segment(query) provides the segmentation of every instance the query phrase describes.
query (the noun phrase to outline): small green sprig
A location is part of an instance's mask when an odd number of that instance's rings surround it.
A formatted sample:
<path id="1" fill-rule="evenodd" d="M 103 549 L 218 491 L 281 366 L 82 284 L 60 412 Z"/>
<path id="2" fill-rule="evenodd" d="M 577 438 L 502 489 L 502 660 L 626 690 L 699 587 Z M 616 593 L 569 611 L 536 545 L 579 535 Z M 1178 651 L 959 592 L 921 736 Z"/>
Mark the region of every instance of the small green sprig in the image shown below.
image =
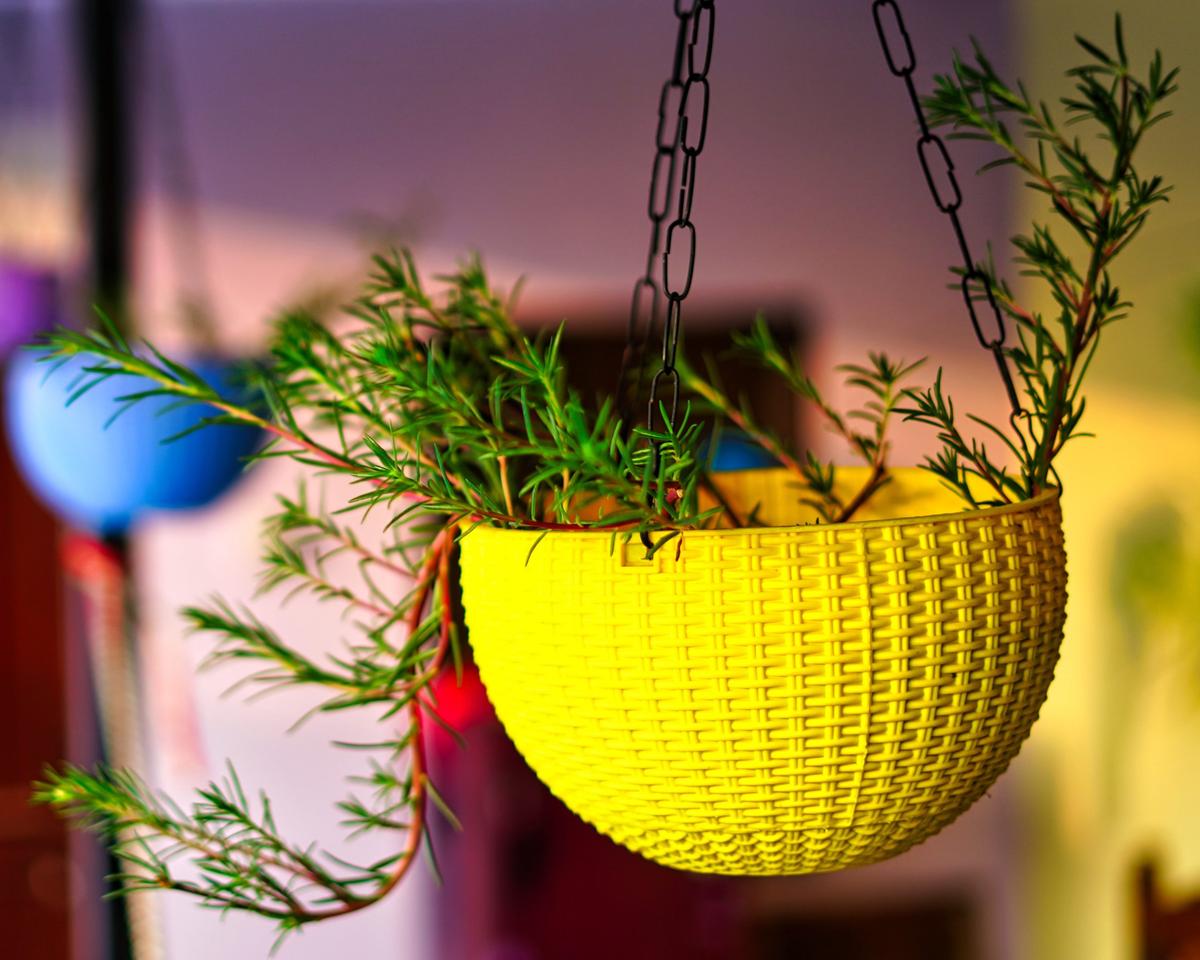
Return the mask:
<path id="1" fill-rule="evenodd" d="M 843 500 L 837 490 L 836 464 L 821 459 L 811 450 L 799 451 L 762 425 L 747 402 L 735 402 L 721 382 L 717 363 L 707 357 L 704 377 L 688 364 L 680 365 L 684 384 L 707 411 L 755 441 L 795 475 L 803 492 L 801 501 L 813 508 L 824 522 L 848 522 L 888 481 L 889 430 L 903 394 L 903 385 L 925 362 L 895 363 L 883 354 L 870 353 L 867 365 L 840 365 L 847 386 L 865 391 L 868 398 L 860 407 L 845 413 L 835 408 L 805 371 L 798 355 L 785 350 L 777 341 L 765 317 L 758 316 L 749 332 L 733 334 L 733 352 L 778 378 L 815 409 L 827 428 L 847 444 L 871 471 L 865 484 L 850 500 Z M 855 422 L 867 424 L 867 431 L 855 429 Z"/>
<path id="2" fill-rule="evenodd" d="M 976 438 L 968 437 L 960 427 L 953 401 L 943 390 L 943 372 L 939 370 L 934 384 L 929 388 L 908 393 L 913 405 L 904 412 L 907 419 L 934 428 L 942 445 L 941 450 L 927 460 L 926 467 L 959 495 L 966 503 L 975 508 L 993 506 L 1024 498 L 1026 488 L 1020 480 L 1011 476 L 1007 467 L 994 461 L 985 443 Z M 987 431 L 995 433 L 1019 461 L 1021 454 L 1007 435 L 980 417 L 968 415 L 970 420 Z M 996 494 L 991 498 L 981 497 L 973 478 L 981 481 Z"/>

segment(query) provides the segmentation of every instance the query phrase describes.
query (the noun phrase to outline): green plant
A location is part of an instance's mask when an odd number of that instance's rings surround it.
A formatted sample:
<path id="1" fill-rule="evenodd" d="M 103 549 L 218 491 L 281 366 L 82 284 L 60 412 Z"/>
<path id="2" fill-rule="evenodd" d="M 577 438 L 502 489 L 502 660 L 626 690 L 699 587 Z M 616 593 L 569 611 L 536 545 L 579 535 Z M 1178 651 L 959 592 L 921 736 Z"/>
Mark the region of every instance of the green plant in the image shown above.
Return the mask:
<path id="1" fill-rule="evenodd" d="M 459 663 L 458 611 L 453 608 L 452 555 L 458 539 L 480 522 L 552 532 L 584 527 L 611 531 L 614 539 L 654 532 L 651 554 L 689 528 L 745 522 L 717 498 L 705 507 L 700 491 L 715 490 L 700 451 L 705 433 L 690 411 L 656 432 L 619 423 L 609 399 L 591 407 L 569 386 L 560 354 L 562 330 L 531 339 L 512 325 L 508 301 L 492 292 L 478 261 L 471 261 L 429 294 L 407 252 L 377 258 L 366 290 L 337 330 L 308 310 L 291 310 L 278 319 L 269 361 L 246 370 L 263 402 L 242 407 L 223 399 L 194 373 L 148 346 L 133 346 L 110 325 L 82 332 L 59 330 L 49 337 L 45 359 L 52 364 L 80 354 L 92 358 L 71 399 L 110 377 L 136 377 L 154 384 L 122 398 L 123 408 L 160 395 L 213 410 L 200 429 L 228 423 L 253 423 L 272 438 L 259 457 L 288 456 L 316 473 L 347 476 L 359 491 L 331 512 L 317 507 L 304 487 L 265 521 L 264 590 L 288 589 L 341 605 L 359 638 L 322 662 L 303 655 L 251 613 L 219 599 L 184 612 L 194 630 L 212 639 L 208 665 L 237 664 L 250 669 L 237 685 L 261 691 L 287 685 L 321 691 L 320 712 L 376 708 L 384 728 L 400 728 L 377 743 L 342 745 L 378 755 L 362 779 L 372 797 L 351 797 L 341 804 L 345 827 L 353 832 L 382 831 L 404 835 L 403 852 L 377 864 L 355 865 L 279 837 L 266 796 L 251 804 L 235 773 L 202 791 L 190 812 L 154 795 L 133 774 L 117 771 L 51 770 L 35 795 L 106 835 L 128 871 L 120 877 L 125 892 L 159 888 L 191 893 L 214 908 L 245 910 L 276 920 L 284 933 L 315 921 L 354 912 L 386 895 L 411 867 L 427 833 L 430 802 L 453 819 L 429 778 L 422 747 L 425 723 L 439 720 L 431 683 L 447 665 Z M 821 401 L 822 410 L 883 473 L 887 423 L 895 403 L 894 385 L 905 372 L 877 358 L 872 368 L 856 368 L 852 377 L 880 397 L 857 414 L 873 421 L 870 435 L 853 434 L 846 418 Z M 352 518 L 375 508 L 389 512 L 389 540 L 365 544 Z M 336 579 L 336 556 L 354 557 L 356 577 Z M 760 329 L 741 346 L 750 352 L 771 346 Z"/>
<path id="2" fill-rule="evenodd" d="M 83 354 L 93 358 L 76 396 L 109 377 L 142 377 L 154 385 L 124 398 L 128 405 L 159 395 L 212 408 L 207 425 L 251 422 L 273 438 L 260 457 L 288 456 L 318 475 L 337 474 L 353 482 L 355 494 L 331 512 L 315 506 L 306 490 L 282 499 L 266 526 L 265 588 L 295 590 L 343 606 L 357 636 L 341 653 L 317 660 L 303 655 L 248 611 L 221 600 L 185 612 L 193 627 L 213 641 L 209 663 L 250 666 L 240 683 L 258 689 L 298 685 L 322 691 L 320 710 L 375 709 L 386 733 L 379 743 L 342 746 L 376 754 L 361 781 L 371 796 L 351 796 L 340 806 L 348 830 L 396 833 L 400 852 L 381 862 L 359 866 L 281 838 L 266 796 L 251 802 L 235 773 L 202 791 L 190 812 L 158 797 L 129 773 L 68 768 L 48 773 L 36 796 L 105 834 L 126 867 L 122 890 L 171 889 L 194 894 L 210 907 L 255 912 L 276 921 L 283 933 L 373 904 L 401 881 L 427 839 L 430 805 L 454 819 L 429 779 L 422 729 L 439 718 L 432 680 L 461 658 L 452 564 L 457 541 L 479 523 L 552 532 L 585 528 L 609 531 L 615 543 L 645 534 L 653 554 L 692 528 L 753 524 L 721 499 L 708 471 L 705 416 L 743 430 L 796 477 L 797 493 L 823 521 L 851 520 L 888 479 L 889 431 L 898 415 L 936 428 L 944 448 L 927 466 L 976 506 L 975 483 L 989 486 L 996 502 L 1034 496 L 1052 482 L 1054 458 L 1078 432 L 1085 407 L 1080 389 L 1103 329 L 1127 311 L 1108 269 L 1167 193 L 1160 180 L 1137 174 L 1132 157 L 1175 85 L 1158 56 L 1144 81 L 1131 75 L 1119 27 L 1116 55 L 1081 40 L 1090 61 L 1073 71 L 1078 94 L 1064 102 L 1072 121 L 1096 124 L 1112 157 L 1112 171 L 1101 174 L 1088 146 L 1063 136 L 1049 110 L 1003 82 L 978 48 L 973 62 L 958 60 L 927 103 L 932 120 L 961 136 L 993 142 L 1074 231 L 1088 261 L 1080 270 L 1045 225 L 1014 241 L 1022 270 L 1050 285 L 1059 312 L 1050 318 L 1024 308 L 991 264 L 986 267 L 1004 312 L 1018 325 L 1020 343 L 1008 352 L 1023 385 L 1028 415 L 1006 428 L 969 418 L 1001 440 L 1016 472 L 963 432 L 940 375 L 927 389 L 905 389 L 917 367 L 872 354 L 867 364 L 841 368 L 849 385 L 866 393 L 866 403 L 850 413 L 838 412 L 760 320 L 733 348 L 790 386 L 871 470 L 863 489 L 845 502 L 835 494 L 835 466 L 763 430 L 752 410 L 728 397 L 711 363 L 705 376 L 686 366 L 680 372 L 692 401 L 674 423 L 655 430 L 620 422 L 611 398 L 589 403 L 569 386 L 560 350 L 563 332 L 527 337 L 511 321 L 509 300 L 493 292 L 476 260 L 428 291 L 407 252 L 376 258 L 367 289 L 336 326 L 307 310 L 293 310 L 277 321 L 270 359 L 247 372 L 263 399 L 259 407 L 225 402 L 190 370 L 106 327 L 86 332 L 58 331 L 43 345 L 50 363 Z M 354 517 L 369 510 L 386 510 L 390 523 L 384 542 L 364 543 Z M 332 556 L 354 557 L 357 576 L 339 580 Z"/>
<path id="3" fill-rule="evenodd" d="M 1148 132 L 1171 115 L 1162 104 L 1177 91 L 1178 70 L 1166 69 L 1161 52 L 1154 55 L 1144 75 L 1135 74 L 1127 52 L 1122 21 L 1116 17 L 1115 49 L 1109 51 L 1079 36 L 1075 39 L 1089 59 L 1069 72 L 1075 91 L 1060 101 L 1062 120 L 1048 104 L 1032 98 L 1021 83 L 1007 84 L 976 43 L 971 61 L 956 56 L 952 72 L 937 78 L 935 91 L 924 103 L 931 125 L 950 128 L 952 138 L 983 141 L 999 148 L 1001 155 L 983 169 L 1010 166 L 1019 170 L 1029 188 L 1047 198 L 1052 216 L 1071 238 L 1069 247 L 1048 224 L 1034 223 L 1031 232 L 1014 237 L 1015 261 L 1023 275 L 1040 281 L 1053 297 L 1054 309 L 1049 315 L 1023 306 L 993 263 L 980 264 L 1005 315 L 1016 325 L 1019 344 L 1006 352 L 1021 382 L 1025 415 L 1004 428 L 974 416 L 968 418 L 1001 442 L 1017 467 L 1016 474 L 994 460 L 983 442 L 969 439 L 961 430 L 952 401 L 943 393 L 940 373 L 933 387 L 912 393 L 907 418 L 936 428 L 945 447 L 928 465 L 972 503 L 971 477 L 988 485 L 997 503 L 1036 496 L 1054 481 L 1054 461 L 1069 441 L 1088 435 L 1078 430 L 1087 407 L 1081 389 L 1105 328 L 1127 316 L 1130 307 L 1110 273 L 1111 266 L 1141 232 L 1155 206 L 1166 201 L 1170 190 L 1159 176 L 1142 176 L 1133 161 Z M 986 299 L 986 291 L 977 283 L 976 299 Z"/>

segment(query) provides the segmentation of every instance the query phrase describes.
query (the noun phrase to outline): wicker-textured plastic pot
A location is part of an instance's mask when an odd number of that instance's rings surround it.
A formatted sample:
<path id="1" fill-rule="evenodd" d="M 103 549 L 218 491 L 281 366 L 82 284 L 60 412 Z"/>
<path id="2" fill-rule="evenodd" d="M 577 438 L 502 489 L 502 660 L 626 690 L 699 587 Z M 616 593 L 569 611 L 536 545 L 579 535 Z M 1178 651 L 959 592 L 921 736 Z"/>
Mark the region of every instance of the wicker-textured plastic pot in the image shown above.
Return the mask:
<path id="1" fill-rule="evenodd" d="M 995 782 L 1029 734 L 1050 685 L 1065 625 L 1066 571 L 1058 493 L 999 509 L 968 512 L 926 472 L 901 470 L 861 522 L 689 533 L 648 562 L 638 542 L 622 545 L 603 533 L 554 533 L 536 544 L 539 534 L 479 527 L 462 540 L 462 586 L 470 637 L 487 691 L 506 730 L 539 777 L 577 814 L 614 840 L 663 865 L 704 873 L 758 876 L 823 872 L 887 859 L 923 841 L 957 818 Z M 743 511 L 758 503 L 767 523 L 810 521 L 782 470 L 727 474 L 720 483 Z"/>

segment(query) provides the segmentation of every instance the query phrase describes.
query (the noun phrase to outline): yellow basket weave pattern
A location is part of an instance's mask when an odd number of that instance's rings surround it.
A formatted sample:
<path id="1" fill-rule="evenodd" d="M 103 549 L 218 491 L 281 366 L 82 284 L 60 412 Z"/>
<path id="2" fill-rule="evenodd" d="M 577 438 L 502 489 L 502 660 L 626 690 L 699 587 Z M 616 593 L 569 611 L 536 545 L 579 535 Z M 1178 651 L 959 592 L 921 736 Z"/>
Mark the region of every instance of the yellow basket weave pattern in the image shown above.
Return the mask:
<path id="1" fill-rule="evenodd" d="M 612 839 L 661 864 L 707 874 L 770 875 L 822 872 L 874 862 L 902 852 L 943 828 L 979 798 L 1011 762 L 1039 713 L 1056 664 L 1064 623 L 1067 578 L 1057 493 L 1023 504 L 977 512 L 832 525 L 688 533 L 648 562 L 639 543 L 614 545 L 606 533 L 553 533 L 533 548 L 539 534 L 479 527 L 462 540 L 462 583 L 470 637 L 486 688 L 508 733 L 541 780 L 576 813 Z M 797 500 L 778 470 L 731 475 L 726 494 L 745 507 L 763 503 L 778 516 Z M 953 508 L 922 473 L 903 471 L 876 509 Z"/>

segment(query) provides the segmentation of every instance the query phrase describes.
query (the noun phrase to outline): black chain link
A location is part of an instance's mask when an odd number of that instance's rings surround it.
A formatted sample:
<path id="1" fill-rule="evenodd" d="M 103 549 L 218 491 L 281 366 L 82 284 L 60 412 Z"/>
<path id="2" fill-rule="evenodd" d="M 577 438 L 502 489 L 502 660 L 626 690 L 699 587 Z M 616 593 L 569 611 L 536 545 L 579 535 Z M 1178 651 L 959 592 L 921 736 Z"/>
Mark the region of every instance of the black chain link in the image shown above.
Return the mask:
<path id="1" fill-rule="evenodd" d="M 663 327 L 661 366 L 650 386 L 648 423 L 652 428 L 664 405 L 672 426 L 678 411 L 680 380 L 676 365 L 683 304 L 690 293 L 695 271 L 697 236 L 691 215 L 695 191 L 697 162 L 707 140 L 710 89 L 708 77 L 712 62 L 715 36 L 715 0 L 673 0 L 678 29 L 672 75 L 662 87 L 648 207 L 651 235 L 645 274 L 635 282 L 626 345 L 618 387 L 623 419 L 630 425 L 630 399 L 641 395 L 645 350 L 658 327 L 664 293 L 667 301 L 666 321 Z M 661 253 L 661 275 L 658 263 L 673 199 L 677 199 L 674 219 L 666 230 L 665 251 Z M 637 382 L 630 392 L 629 376 L 636 371 Z"/>
<path id="2" fill-rule="evenodd" d="M 645 369 L 644 358 L 647 347 L 658 328 L 661 315 L 661 287 L 656 277 L 662 244 L 663 226 L 669 213 L 677 175 L 680 137 L 679 105 L 682 101 L 687 44 L 690 16 L 686 14 L 679 17 L 677 40 L 671 75 L 663 84 L 659 98 L 655 153 L 652 168 L 647 209 L 651 225 L 649 246 L 644 274 L 634 284 L 626 343 L 617 390 L 620 413 L 627 430 L 632 429 L 631 401 L 641 395 Z M 629 381 L 632 374 L 636 379 L 631 391 Z"/>
<path id="3" fill-rule="evenodd" d="M 675 425 L 681 384 L 676 362 L 685 302 L 692 290 L 697 252 L 697 231 L 691 219 L 699 159 L 707 140 L 710 93 L 709 79 L 715 41 L 715 0 L 673 0 L 678 30 L 672 73 L 661 89 L 648 207 L 651 234 L 646 271 L 635 283 L 618 391 L 624 421 L 630 424 L 628 376 L 636 370 L 638 380 L 632 395 L 641 395 L 644 352 L 658 325 L 663 294 L 667 301 L 666 321 L 663 326 L 661 367 L 651 382 L 647 422 L 651 430 L 665 410 L 667 425 Z M 964 264 L 960 287 L 978 343 L 993 354 L 1015 417 L 1025 416 L 1005 351 L 1007 328 L 991 279 L 974 260 L 960 214 L 964 199 L 946 143 L 930 129 L 914 79 L 918 58 L 897 0 L 873 0 L 873 18 L 890 72 L 904 81 L 921 132 L 917 147 L 920 164 L 937 208 L 950 219 Z M 678 189 L 676 217 L 667 229 L 660 284 L 654 275 L 672 195 Z M 995 324 L 995 337 L 987 336 L 978 306 L 986 301 Z M 889 16 L 898 44 L 889 39 Z"/>
<path id="4" fill-rule="evenodd" d="M 964 263 L 961 288 L 975 334 L 981 346 L 991 352 L 999 369 L 1015 418 L 1025 416 L 1005 352 L 1007 329 L 990 277 L 980 269 L 972 254 L 960 216 L 963 199 L 952 158 L 944 141 L 931 130 L 920 100 L 914 77 L 917 61 L 912 41 L 897 0 L 873 0 L 873 14 L 876 27 L 890 71 L 904 81 L 922 133 L 917 145 L 920 163 L 935 203 L 940 211 L 950 218 Z M 996 325 L 996 336 L 988 338 L 977 307 L 985 301 L 989 306 Z M 889 17 L 896 42 L 889 38 Z M 936 166 L 941 168 L 942 178 L 937 177 Z"/>
<path id="5" fill-rule="evenodd" d="M 676 14 L 681 17 L 682 36 L 686 41 L 687 80 L 684 85 L 678 119 L 679 131 L 676 155 L 683 158 L 678 190 L 677 217 L 668 229 L 662 261 L 663 289 L 668 301 L 667 318 L 663 328 L 662 365 L 651 384 L 648 406 L 647 424 L 652 430 L 658 416 L 666 409 L 667 426 L 675 426 L 680 390 L 680 378 L 676 365 L 679 338 L 682 330 L 683 306 L 692 289 L 697 253 L 697 232 L 691 217 L 695 192 L 698 160 L 706 145 L 711 90 L 708 78 L 712 63 L 715 34 L 715 0 L 693 0 L 688 11 L 676 0 Z M 662 395 L 669 383 L 670 402 L 665 404 Z M 679 278 L 676 273 L 681 263 L 686 263 L 686 272 Z M 686 256 L 681 249 L 680 236 L 686 243 Z"/>

